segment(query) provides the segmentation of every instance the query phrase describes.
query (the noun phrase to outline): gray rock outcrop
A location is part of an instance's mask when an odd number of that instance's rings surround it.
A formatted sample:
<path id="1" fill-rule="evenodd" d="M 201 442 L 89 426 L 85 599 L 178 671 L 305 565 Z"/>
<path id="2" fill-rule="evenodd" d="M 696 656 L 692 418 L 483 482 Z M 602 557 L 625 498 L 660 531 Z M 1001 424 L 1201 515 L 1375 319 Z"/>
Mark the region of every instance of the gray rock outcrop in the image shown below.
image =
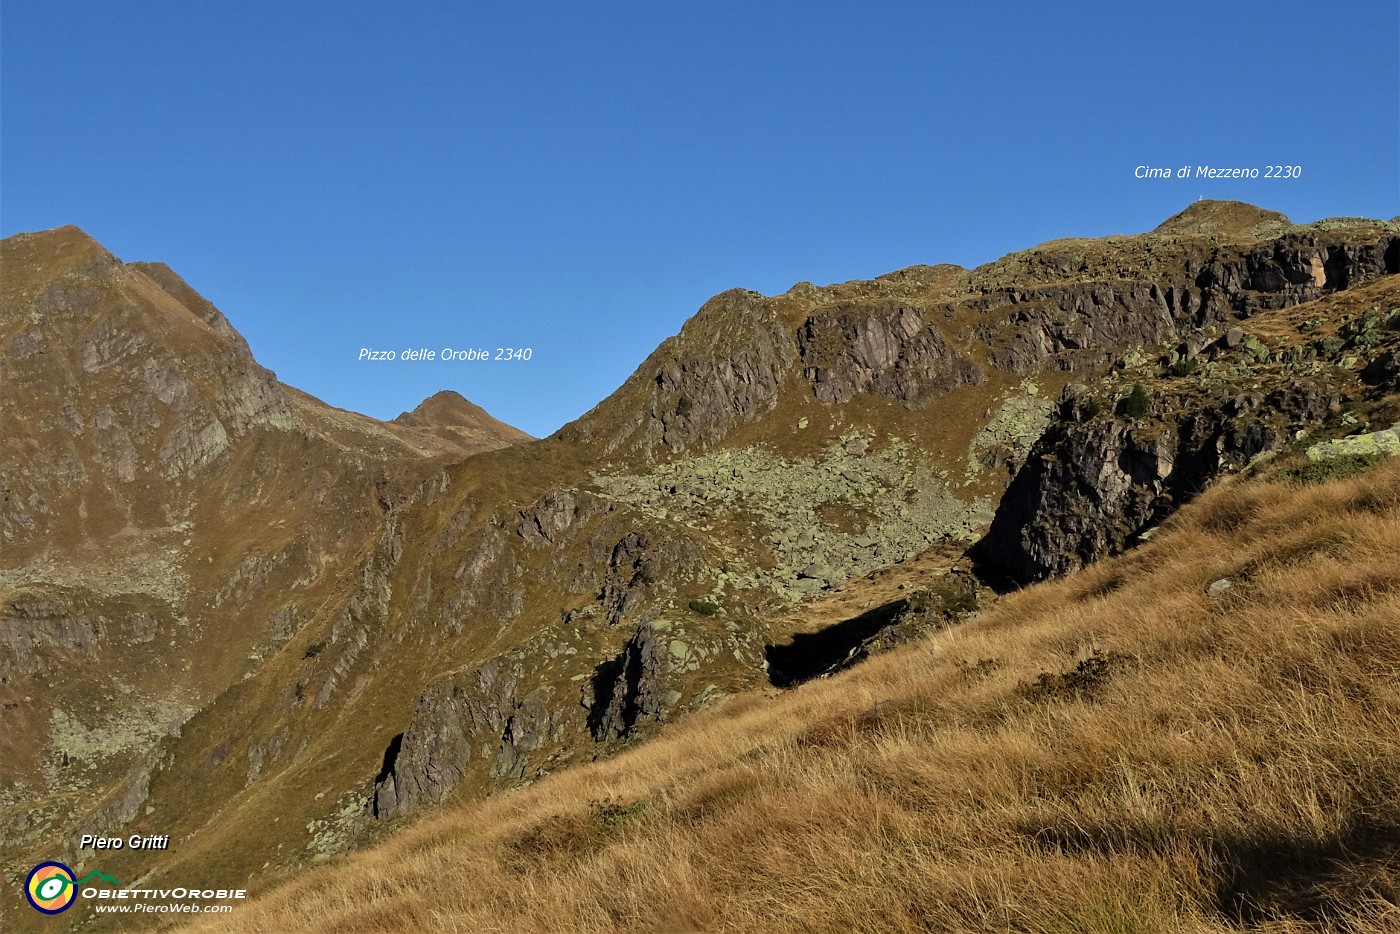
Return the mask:
<path id="1" fill-rule="evenodd" d="M 407 814 L 425 804 L 440 804 L 467 775 L 470 764 L 477 759 L 487 760 L 492 777 L 518 778 L 524 775 L 530 756 L 563 724 L 569 706 L 552 702 L 552 689 L 544 685 L 522 693 L 524 667 L 519 657 L 507 656 L 491 658 L 472 671 L 446 678 L 421 694 L 410 728 L 392 744 L 374 790 L 373 813 L 380 818 Z"/>

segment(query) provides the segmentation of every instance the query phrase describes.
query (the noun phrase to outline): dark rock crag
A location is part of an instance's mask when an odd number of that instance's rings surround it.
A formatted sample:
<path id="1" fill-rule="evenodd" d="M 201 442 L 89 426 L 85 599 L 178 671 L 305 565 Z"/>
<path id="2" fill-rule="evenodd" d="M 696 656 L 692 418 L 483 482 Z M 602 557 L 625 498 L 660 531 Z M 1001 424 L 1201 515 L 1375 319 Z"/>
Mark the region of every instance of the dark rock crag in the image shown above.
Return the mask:
<path id="1" fill-rule="evenodd" d="M 591 735 L 597 742 L 626 737 L 641 719 L 660 720 L 665 716 L 664 691 L 669 659 L 668 642 L 653 624 L 647 623 L 638 627 L 618 657 L 600 664 L 594 675 L 592 686 L 593 696 L 586 701 L 590 709 L 588 723 Z"/>
<path id="2" fill-rule="evenodd" d="M 1324 388 L 1300 384 L 1290 389 L 1239 395 L 1220 404 L 1196 409 L 1187 404 L 1174 416 L 1136 419 L 1089 415 L 1081 386 L 1069 386 L 1061 400 L 1057 420 L 1032 450 L 1028 463 L 1014 478 L 976 554 L 1021 584 L 1062 576 L 1123 549 L 1223 473 L 1245 467 L 1258 456 L 1279 451 L 1298 430 L 1316 425 L 1339 405 L 1339 397 Z"/>
<path id="3" fill-rule="evenodd" d="M 374 791 L 373 813 L 380 818 L 406 814 L 425 804 L 439 804 L 467 775 L 470 764 L 479 758 L 485 761 L 491 777 L 523 777 L 531 753 L 568 725 L 569 718 L 579 719 L 571 705 L 554 703 L 548 686 L 539 686 L 522 694 L 524 667 L 519 657 L 507 656 L 488 660 L 473 671 L 441 681 L 421 695 L 410 728 L 393 743 Z"/>
<path id="4" fill-rule="evenodd" d="M 1310 338 L 1304 333 L 1269 344 L 1237 326 L 1208 346 L 1189 340 L 1166 359 L 1184 373 L 1203 367 L 1214 396 L 1223 394 L 1225 373 L 1251 388 L 1219 398 L 1201 395 L 1199 388 L 1151 393 L 1135 382 L 1141 411 L 1126 412 L 1128 397 L 1117 400 L 1116 410 L 1084 385 L 1071 384 L 1061 396 L 1054 421 L 1037 443 L 1005 493 L 987 535 L 974 551 L 983 561 L 1020 584 L 1057 577 L 1124 549 L 1223 474 L 1243 469 L 1327 424 L 1346 404 L 1364 396 L 1378 398 L 1394 390 L 1394 362 L 1400 343 L 1400 313 L 1385 313 L 1379 304 L 1336 327 L 1336 333 Z"/>

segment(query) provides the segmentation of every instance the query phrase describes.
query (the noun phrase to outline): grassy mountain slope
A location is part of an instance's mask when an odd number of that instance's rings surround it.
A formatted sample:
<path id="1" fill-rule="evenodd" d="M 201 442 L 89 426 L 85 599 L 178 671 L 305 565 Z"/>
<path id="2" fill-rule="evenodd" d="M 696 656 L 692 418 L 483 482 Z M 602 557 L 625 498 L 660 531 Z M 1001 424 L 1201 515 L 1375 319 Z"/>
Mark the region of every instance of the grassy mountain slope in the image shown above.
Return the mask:
<path id="1" fill-rule="evenodd" d="M 987 931 L 1082 932 L 1390 930 L 1400 921 L 1400 593 L 1400 461 L 1393 460 L 1347 479 L 1301 487 L 1282 462 L 1270 477 L 1227 481 L 1182 510 L 1141 548 L 1070 577 L 1010 595 L 976 618 L 841 674 L 777 695 L 741 695 L 616 758 L 547 778 L 527 789 L 436 815 L 383 845 L 298 878 L 234 916 L 182 928 L 199 932 L 464 930 L 479 931 Z M 1214 596 L 1206 592 L 1219 579 L 1232 585 Z"/>

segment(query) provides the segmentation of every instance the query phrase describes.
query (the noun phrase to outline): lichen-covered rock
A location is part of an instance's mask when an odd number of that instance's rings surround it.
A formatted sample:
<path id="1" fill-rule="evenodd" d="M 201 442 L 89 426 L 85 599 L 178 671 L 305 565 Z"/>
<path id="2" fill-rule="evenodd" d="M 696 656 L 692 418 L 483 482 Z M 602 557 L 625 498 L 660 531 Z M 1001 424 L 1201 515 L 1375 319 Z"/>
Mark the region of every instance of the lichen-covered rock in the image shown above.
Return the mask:
<path id="1" fill-rule="evenodd" d="M 1400 455 L 1400 422 L 1388 429 L 1372 432 L 1362 433 L 1339 439 L 1316 444 L 1307 448 L 1306 455 L 1311 461 L 1323 461 L 1348 456 Z"/>
<path id="2" fill-rule="evenodd" d="M 986 468 L 1006 468 L 1011 476 L 1020 468 L 1034 443 L 1041 437 L 1051 421 L 1055 406 L 1054 401 L 1040 396 L 1038 387 L 1030 381 L 1023 381 L 1019 390 L 1006 397 L 987 423 L 977 433 L 969 449 L 966 474 L 970 479 Z"/>
<path id="3" fill-rule="evenodd" d="M 925 550 L 944 537 L 972 542 L 990 516 L 990 504 L 984 500 L 963 501 L 947 478 L 904 442 L 890 441 L 877 449 L 866 436 L 855 434 L 839 438 L 816 458 L 788 460 L 758 447 L 733 448 L 673 461 L 642 475 L 594 477 L 598 485 L 613 501 L 640 509 L 647 517 L 684 525 L 702 536 L 712 531 L 715 514 L 742 517 L 749 528 L 764 529 L 775 561 L 771 569 L 760 566 L 721 539 L 714 543 L 733 558 L 729 581 L 742 588 L 762 588 L 791 598 L 857 577 L 900 558 Z M 660 569 L 675 568 L 675 563 L 661 563 Z M 832 517 L 848 517 L 845 523 L 834 522 Z"/>

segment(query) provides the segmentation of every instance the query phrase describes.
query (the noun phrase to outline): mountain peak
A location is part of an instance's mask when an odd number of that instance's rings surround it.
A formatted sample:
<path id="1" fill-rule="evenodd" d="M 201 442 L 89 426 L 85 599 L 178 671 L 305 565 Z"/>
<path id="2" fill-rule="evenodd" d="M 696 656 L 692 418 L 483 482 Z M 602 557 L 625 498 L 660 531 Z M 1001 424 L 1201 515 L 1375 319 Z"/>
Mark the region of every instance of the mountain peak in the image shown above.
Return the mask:
<path id="1" fill-rule="evenodd" d="M 5 270 L 3 291 L 7 293 L 23 292 L 71 272 L 104 268 L 113 269 L 122 266 L 121 262 L 84 231 L 76 226 L 66 225 L 46 230 L 14 234 L 0 242 L 0 260 Z"/>
<path id="2" fill-rule="evenodd" d="M 396 423 L 412 427 L 433 427 L 468 424 L 474 420 L 489 416 L 484 410 L 453 390 L 442 390 L 424 399 L 414 410 L 402 413 L 392 420 Z"/>
<path id="3" fill-rule="evenodd" d="M 482 408 L 453 390 L 442 390 L 427 398 L 411 411 L 402 413 L 392 420 L 393 424 L 424 430 L 444 438 L 489 442 L 488 447 L 501 447 L 534 439 L 529 435 L 493 417 Z"/>
<path id="4" fill-rule="evenodd" d="M 1279 212 L 1266 210 L 1240 201 L 1201 199 L 1169 218 L 1154 229 L 1153 233 L 1187 235 L 1196 234 L 1239 235 L 1255 237 L 1279 232 L 1291 223 L 1288 217 Z"/>
<path id="5" fill-rule="evenodd" d="M 76 225 L 68 224 L 52 228 L 36 231 L 18 233 L 7 239 L 19 244 L 26 243 L 41 244 L 50 248 L 67 244 L 85 246 L 95 250 L 106 251 L 94 238 Z"/>

